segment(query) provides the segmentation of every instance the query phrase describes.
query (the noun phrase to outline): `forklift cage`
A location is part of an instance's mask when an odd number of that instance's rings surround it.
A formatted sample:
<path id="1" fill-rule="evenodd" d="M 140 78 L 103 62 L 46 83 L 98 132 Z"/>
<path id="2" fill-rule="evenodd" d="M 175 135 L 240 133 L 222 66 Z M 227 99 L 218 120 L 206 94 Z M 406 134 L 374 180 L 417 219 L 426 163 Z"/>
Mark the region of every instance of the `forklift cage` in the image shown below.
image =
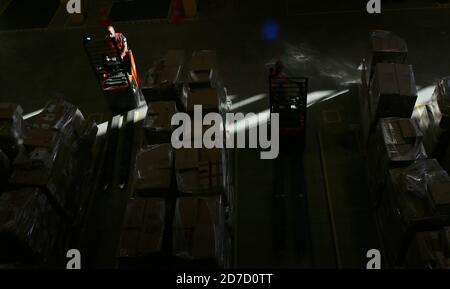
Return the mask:
<path id="1" fill-rule="evenodd" d="M 302 77 L 285 77 L 281 78 L 271 75 L 269 77 L 269 87 L 270 113 L 279 113 L 280 117 L 280 134 L 294 134 L 304 136 L 306 129 L 307 103 L 308 82 L 308 78 Z"/>

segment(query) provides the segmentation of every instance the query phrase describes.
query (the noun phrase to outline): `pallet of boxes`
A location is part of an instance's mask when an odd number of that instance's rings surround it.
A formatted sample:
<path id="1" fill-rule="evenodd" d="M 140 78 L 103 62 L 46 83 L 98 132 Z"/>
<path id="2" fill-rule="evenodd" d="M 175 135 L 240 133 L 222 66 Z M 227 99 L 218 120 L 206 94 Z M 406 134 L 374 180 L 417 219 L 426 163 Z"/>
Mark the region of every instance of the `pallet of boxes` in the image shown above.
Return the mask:
<path id="1" fill-rule="evenodd" d="M 143 80 L 142 89 L 148 105 L 147 114 L 143 123 L 144 137 L 141 147 L 137 153 L 134 168 L 134 176 L 132 193 L 127 203 L 124 221 L 122 229 L 119 253 L 120 267 L 144 267 L 167 268 L 171 266 L 172 262 L 171 235 L 171 224 L 174 212 L 176 193 L 176 188 L 174 170 L 174 154 L 171 142 L 171 137 L 173 130 L 171 122 L 172 117 L 178 110 L 177 106 L 184 59 L 184 51 L 170 50 L 164 58 L 156 63 L 147 73 Z"/>
<path id="2" fill-rule="evenodd" d="M 27 265 L 36 264 L 47 266 L 57 266 L 64 262 L 64 256 L 67 248 L 76 241 L 76 233 L 80 228 L 86 209 L 89 190 L 89 181 L 92 168 L 91 155 L 92 146 L 95 139 L 97 127 L 93 122 L 86 121 L 80 111 L 74 106 L 66 102 L 61 98 L 55 98 L 48 102 L 40 113 L 23 121 L 23 127 L 20 133 L 23 137 L 18 150 L 11 163 L 11 174 L 8 180 L 8 191 L 3 193 L 0 197 L 0 255 L 0 259 L 5 258 L 9 261 L 17 257 L 17 262 Z"/>
<path id="3" fill-rule="evenodd" d="M 224 179 L 222 163 L 223 150 L 219 148 L 195 148 L 196 137 L 194 134 L 191 138 L 191 148 L 183 148 L 175 150 L 175 169 L 176 179 L 179 195 L 177 199 L 173 229 L 173 238 L 174 254 L 181 258 L 194 261 L 209 260 L 216 265 L 223 266 L 226 242 L 224 238 L 224 215 L 223 207 Z M 183 90 L 182 101 L 184 109 L 193 119 L 192 126 L 202 127 L 203 133 L 210 127 L 201 123 L 195 124 L 194 111 L 194 106 L 201 105 L 203 113 L 212 112 L 219 112 L 224 92 L 218 80 L 216 72 L 217 67 L 216 54 L 211 51 L 195 51 L 192 56 L 187 78 Z"/>
<path id="4" fill-rule="evenodd" d="M 439 257 L 442 265 L 448 257 L 446 250 L 448 244 L 446 238 L 439 238 L 439 248 L 430 249 L 430 238 L 436 239 L 438 235 L 442 237 L 450 222 L 450 179 L 447 173 L 433 156 L 427 148 L 427 131 L 425 126 L 412 117 L 416 112 L 417 91 L 412 66 L 405 64 L 407 51 L 405 42 L 390 32 L 376 30 L 372 35 L 373 56 L 371 60 L 370 75 L 366 104 L 367 110 L 362 112 L 366 127 L 370 192 L 371 200 L 376 212 L 377 226 L 382 242 L 382 251 L 388 265 L 394 267 L 407 267 L 426 266 L 432 251 L 444 254 Z M 413 252 L 421 254 L 412 258 Z"/>
<path id="5" fill-rule="evenodd" d="M 162 82 L 147 91 L 148 103 L 148 111 L 144 126 L 145 137 L 143 146 L 137 156 L 135 169 L 134 194 L 128 203 L 121 239 L 120 254 L 121 263 L 125 266 L 137 266 L 142 265 L 159 267 L 188 266 L 221 266 L 223 257 L 222 238 L 223 225 L 221 195 L 223 191 L 222 156 L 220 149 L 187 148 L 173 149 L 171 139 L 174 128 L 171 123 L 172 116 L 180 110 L 192 116 L 194 104 L 201 104 L 206 111 L 219 111 L 219 100 L 217 90 L 210 84 L 203 83 L 205 79 L 199 80 L 188 79 L 184 85 L 182 96 L 177 92 L 175 96 L 178 100 L 174 101 L 174 83 L 170 84 L 172 92 L 158 95 L 153 93 L 171 82 Z M 164 63 L 171 63 L 173 52 L 169 52 Z M 197 61 L 193 56 L 193 64 Z"/>
<path id="6" fill-rule="evenodd" d="M 370 196 L 373 205 L 377 205 L 381 197 L 380 191 L 384 188 L 386 175 L 390 168 L 406 165 L 418 159 L 426 157 L 422 143 L 422 133 L 414 122 L 409 119 L 413 112 L 417 96 L 414 73 L 411 65 L 392 61 L 402 62 L 406 61 L 406 46 L 401 39 L 390 32 L 382 31 L 374 31 L 372 35 L 372 54 L 370 70 L 371 76 L 367 95 L 368 99 L 365 100 L 366 110 L 361 111 L 362 121 L 363 143 L 367 143 L 368 157 L 369 184 L 371 189 Z"/>
<path id="7" fill-rule="evenodd" d="M 134 176 L 132 193 L 127 203 L 125 217 L 122 229 L 119 253 L 120 267 L 137 267 L 141 266 L 160 268 L 168 268 L 171 264 L 170 234 L 171 230 L 170 226 L 175 205 L 176 189 L 174 177 L 174 153 L 170 141 L 170 137 L 172 129 L 171 122 L 171 117 L 176 111 L 175 102 L 150 102 L 144 124 L 144 138 L 142 146 L 136 156 L 134 168 Z"/>
<path id="8" fill-rule="evenodd" d="M 435 159 L 421 159 L 406 167 L 389 170 L 388 187 L 385 193 L 385 197 L 378 209 L 377 214 L 384 247 L 384 254 L 389 264 L 394 267 L 416 267 L 421 261 L 423 267 L 429 261 L 423 251 L 426 247 L 419 248 L 415 247 L 423 242 L 422 238 L 427 238 L 441 231 L 445 231 L 450 224 L 450 177 Z M 435 243 L 441 247 L 443 254 L 438 257 L 448 261 L 450 257 L 448 238 L 442 240 L 441 244 Z M 412 257 L 410 251 L 419 250 L 423 260 L 418 260 L 421 256 Z M 429 243 L 429 249 L 438 249 Z M 448 263 L 443 262 L 445 268 L 450 268 Z"/>

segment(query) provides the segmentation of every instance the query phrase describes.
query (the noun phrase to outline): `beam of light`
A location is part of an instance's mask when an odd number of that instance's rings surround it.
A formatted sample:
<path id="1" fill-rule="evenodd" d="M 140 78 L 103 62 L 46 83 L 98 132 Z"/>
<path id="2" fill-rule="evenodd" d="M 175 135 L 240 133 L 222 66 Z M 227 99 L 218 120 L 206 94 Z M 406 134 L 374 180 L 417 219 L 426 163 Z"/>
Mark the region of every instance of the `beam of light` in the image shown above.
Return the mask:
<path id="1" fill-rule="evenodd" d="M 42 109 L 38 110 L 37 110 L 23 116 L 23 120 L 24 118 L 25 120 L 33 117 L 39 114 L 44 110 Z"/>
<path id="2" fill-rule="evenodd" d="M 347 93 L 351 90 L 347 89 L 346 89 L 341 91 L 340 91 L 330 96 L 326 97 L 325 98 L 320 100 L 320 102 L 329 100 L 330 99 L 334 98 Z"/>
<path id="3" fill-rule="evenodd" d="M 315 91 L 311 93 L 308 94 L 307 101 L 307 107 L 308 107 L 318 102 L 323 99 L 332 95 L 337 92 L 334 90 L 323 90 L 319 91 Z"/>
<path id="4" fill-rule="evenodd" d="M 231 106 L 231 110 L 233 111 L 237 110 L 237 109 L 245 106 L 258 101 L 262 99 L 266 98 L 267 94 L 260 94 L 253 96 L 238 102 L 232 104 Z"/>
<path id="5" fill-rule="evenodd" d="M 418 105 L 422 105 L 426 104 L 430 102 L 434 91 L 435 89 L 435 85 L 431 85 L 422 88 L 418 90 L 418 97 L 416 101 L 416 106 Z"/>
<path id="6" fill-rule="evenodd" d="M 241 120 L 235 122 L 234 124 L 226 122 L 226 128 L 227 134 L 235 133 L 239 133 L 240 132 L 245 131 L 248 129 L 253 128 L 258 126 L 258 124 L 262 124 L 267 123 L 270 117 L 270 110 L 268 109 L 258 113 L 256 113 L 253 115 L 245 115 L 245 118 Z M 258 119 L 261 119 L 261 122 L 258 122 Z"/>
<path id="7" fill-rule="evenodd" d="M 100 124 L 96 127 L 98 127 L 97 136 L 97 137 L 101 137 L 105 135 L 106 135 L 108 127 L 108 123 L 110 122 L 105 122 Z"/>
<path id="8" fill-rule="evenodd" d="M 148 106 L 146 105 L 143 106 L 138 108 L 134 110 L 134 123 L 138 123 L 142 121 L 146 118 L 148 110 Z"/>

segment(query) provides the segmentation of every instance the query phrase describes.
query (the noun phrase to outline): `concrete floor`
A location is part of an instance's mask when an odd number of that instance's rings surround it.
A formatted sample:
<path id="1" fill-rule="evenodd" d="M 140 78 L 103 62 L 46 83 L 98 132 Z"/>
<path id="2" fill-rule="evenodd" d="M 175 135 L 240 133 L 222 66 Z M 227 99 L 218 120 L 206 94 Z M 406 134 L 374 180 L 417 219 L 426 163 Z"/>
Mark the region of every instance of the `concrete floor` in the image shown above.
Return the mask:
<path id="1" fill-rule="evenodd" d="M 381 15 L 366 15 L 359 1 L 348 1 L 343 9 L 314 4 L 300 16 L 297 11 L 282 19 L 275 17 L 284 13 L 283 6 L 266 5 L 250 13 L 253 5 L 240 5 L 233 19 L 223 15 L 175 24 L 148 21 L 117 23 L 116 28 L 125 34 L 134 52 L 140 74 L 149 69 L 154 61 L 165 54 L 168 49 L 184 49 L 188 55 L 196 49 L 211 49 L 217 52 L 221 66 L 221 73 L 229 94 L 234 96 L 234 104 L 256 95 L 267 93 L 267 65 L 277 59 L 285 61 L 289 75 L 309 77 L 310 83 L 310 99 L 332 95 L 344 90 L 349 91 L 328 101 L 314 104 L 308 111 L 308 135 L 304 164 L 313 250 L 308 256 L 317 268 L 343 267 L 364 268 L 365 252 L 379 245 L 367 200 L 367 186 L 363 175 L 364 161 L 357 139 L 358 106 L 354 84 L 359 78 L 358 67 L 362 59 L 367 56 L 370 29 L 384 29 L 391 30 L 406 39 L 409 47 L 409 63 L 413 64 L 417 83 L 422 88 L 431 85 L 438 79 L 450 73 L 450 9 L 433 9 L 428 1 L 408 1 L 405 6 L 387 5 Z M 53 93 L 63 93 L 68 101 L 77 105 L 86 116 L 97 114 L 104 120 L 110 119 L 110 114 L 82 47 L 82 36 L 88 34 L 103 36 L 103 32 L 92 19 L 79 27 L 64 27 L 66 19 L 62 17 L 60 26 L 54 20 L 51 28 L 34 30 L 0 31 L 0 101 L 21 103 L 26 113 L 41 108 Z M 273 162 L 260 160 L 258 150 L 238 150 L 237 155 L 237 175 L 238 217 L 236 259 L 236 267 L 309 267 L 310 263 L 301 258 L 291 258 L 289 249 L 281 258 L 272 254 L 272 230 L 271 207 Z M 279 26 L 279 36 L 274 40 L 263 40 L 261 29 L 267 19 L 273 19 Z M 238 108 L 241 112 L 262 112 L 268 108 L 267 97 Z M 263 11 L 273 11 L 274 17 L 263 17 Z"/>

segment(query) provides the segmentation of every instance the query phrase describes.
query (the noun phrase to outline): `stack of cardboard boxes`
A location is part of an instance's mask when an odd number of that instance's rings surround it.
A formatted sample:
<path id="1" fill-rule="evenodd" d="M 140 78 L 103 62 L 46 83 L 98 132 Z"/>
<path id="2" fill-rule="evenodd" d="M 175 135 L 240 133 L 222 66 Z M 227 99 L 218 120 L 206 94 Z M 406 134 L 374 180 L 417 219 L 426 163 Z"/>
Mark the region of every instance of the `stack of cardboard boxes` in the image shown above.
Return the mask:
<path id="1" fill-rule="evenodd" d="M 444 225 L 450 225 L 450 177 L 441 167 L 435 159 L 422 159 L 405 168 L 396 168 L 389 171 L 388 187 L 383 197 L 383 201 L 378 209 L 379 222 L 386 250 L 386 255 L 391 263 L 396 265 L 400 265 L 404 262 L 405 254 L 411 243 L 412 237 L 417 233 L 440 228 Z"/>
<path id="2" fill-rule="evenodd" d="M 222 199 L 225 182 L 223 175 L 223 151 L 218 149 L 194 148 L 194 143 L 203 140 L 203 136 L 195 132 L 195 127 L 200 126 L 203 132 L 211 126 L 196 123 L 195 117 L 190 123 L 191 135 L 183 133 L 181 141 L 189 141 L 191 148 L 173 149 L 170 143 L 173 130 L 171 119 L 178 109 L 172 98 L 165 96 L 161 102 L 156 96 L 150 99 L 148 112 L 144 127 L 147 138 L 144 146 L 136 157 L 134 197 L 128 201 L 127 215 L 122 232 L 120 257 L 136 257 L 159 253 L 169 258 L 175 256 L 174 262 L 187 262 L 192 265 L 204 262 L 218 264 L 224 260 L 223 238 L 224 218 Z M 201 105 L 204 112 L 220 112 L 219 84 L 213 72 L 216 66 L 213 60 L 215 56 L 214 52 L 204 51 L 194 53 L 187 82 L 184 86 L 184 97 L 179 109 L 192 116 L 195 105 Z M 174 84 L 179 75 L 176 70 L 183 58 L 180 52 L 169 51 L 165 60 L 151 72 L 151 82 L 160 88 L 163 83 Z M 154 215 L 153 219 L 142 217 L 146 210 L 152 211 Z M 143 227 L 153 227 L 144 239 L 142 232 Z M 143 250 L 144 242 L 152 249 Z M 130 223 L 129 218 L 140 221 Z M 152 209 L 143 209 L 150 204 Z M 182 123 L 187 127 L 188 123 Z"/>
<path id="3" fill-rule="evenodd" d="M 369 79 L 372 79 L 373 73 L 374 75 L 375 68 L 378 63 L 397 63 L 402 64 L 406 63 L 408 51 L 407 45 L 404 39 L 401 38 L 390 31 L 378 30 L 374 30 L 371 34 L 371 50 L 370 71 L 370 75 Z"/>
<path id="4" fill-rule="evenodd" d="M 375 30 L 371 32 L 370 41 L 371 50 L 368 60 L 368 69 L 364 58 L 362 64 L 360 100 L 361 118 L 361 130 L 363 143 L 366 144 L 371 133 L 373 132 L 374 126 L 378 121 L 373 117 L 379 113 L 376 111 L 380 95 L 376 95 L 382 93 L 386 97 L 389 93 L 393 95 L 387 97 L 397 98 L 398 90 L 395 86 L 398 86 L 396 74 L 390 74 L 395 67 L 395 64 L 405 64 L 407 59 L 408 49 L 405 41 L 390 31 L 379 30 Z M 386 92 L 386 85 L 394 86 L 393 91 Z M 371 86 L 377 86 L 375 89 L 373 96 Z M 385 64 L 380 66 L 377 73 L 375 68 L 380 64 Z M 379 83 L 386 80 L 387 84 Z M 403 115 L 389 115 L 392 116 L 397 116 L 401 117 Z M 378 86 L 383 86 L 381 90 Z M 383 98 L 383 103 L 387 100 Z"/>
<path id="5" fill-rule="evenodd" d="M 374 77 L 371 83 L 369 92 L 370 96 L 370 101 L 369 103 L 371 120 L 372 124 L 375 124 L 379 118 L 392 117 L 397 117 L 410 118 L 414 109 L 417 97 L 417 91 L 412 66 L 404 64 L 384 63 L 378 63 L 375 68 Z"/>

